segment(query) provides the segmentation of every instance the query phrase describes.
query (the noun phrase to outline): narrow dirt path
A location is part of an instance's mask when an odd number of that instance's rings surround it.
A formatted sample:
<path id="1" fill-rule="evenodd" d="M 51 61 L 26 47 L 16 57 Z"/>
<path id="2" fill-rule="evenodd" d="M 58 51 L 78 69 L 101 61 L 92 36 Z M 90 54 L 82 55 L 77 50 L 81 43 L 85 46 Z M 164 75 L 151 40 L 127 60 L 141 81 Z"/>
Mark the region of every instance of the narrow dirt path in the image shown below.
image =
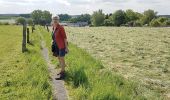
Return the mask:
<path id="1" fill-rule="evenodd" d="M 51 64 L 51 60 L 50 60 L 48 52 L 48 48 L 46 48 L 46 45 L 44 41 L 42 39 L 41 44 L 42 50 L 42 54 L 47 63 L 49 72 L 50 72 L 51 82 L 52 80 L 53 95 L 53 100 L 68 100 L 68 96 L 66 88 L 65 90 L 64 81 L 62 80 L 55 80 L 55 79 L 57 76 L 57 70 L 56 70 L 54 65 Z"/>

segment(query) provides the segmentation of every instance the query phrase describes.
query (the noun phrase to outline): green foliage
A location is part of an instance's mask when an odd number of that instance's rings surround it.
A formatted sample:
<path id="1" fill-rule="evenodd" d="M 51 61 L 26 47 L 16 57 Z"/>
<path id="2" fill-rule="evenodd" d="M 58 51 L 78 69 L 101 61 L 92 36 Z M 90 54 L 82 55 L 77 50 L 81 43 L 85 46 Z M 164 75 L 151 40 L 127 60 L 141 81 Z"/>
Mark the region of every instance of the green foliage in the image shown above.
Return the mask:
<path id="1" fill-rule="evenodd" d="M 109 15 L 107 13 L 105 16 L 105 19 L 109 19 Z"/>
<path id="2" fill-rule="evenodd" d="M 18 24 L 22 24 L 22 26 L 25 22 L 26 24 L 26 19 L 24 17 L 20 17 L 16 19 L 16 23 Z"/>
<path id="3" fill-rule="evenodd" d="M 92 24 L 92 25 L 96 26 L 100 26 L 103 25 L 104 21 L 104 16 L 105 18 L 104 12 L 103 14 L 102 10 L 98 10 L 100 11 L 94 11 L 91 18 Z"/>
<path id="4" fill-rule="evenodd" d="M 154 19 L 150 22 L 150 26 L 157 27 L 164 26 L 168 26 L 169 25 L 169 21 L 168 18 L 164 17 L 160 17 L 155 19 Z"/>
<path id="5" fill-rule="evenodd" d="M 28 19 L 27 20 L 28 25 L 32 26 L 33 24 L 33 19 L 30 18 Z"/>
<path id="6" fill-rule="evenodd" d="M 40 10 L 34 10 L 31 14 L 31 16 L 35 24 L 40 24 L 42 17 L 42 11 Z"/>
<path id="7" fill-rule="evenodd" d="M 44 19 L 46 24 L 50 24 L 52 20 L 52 15 L 48 10 L 47 12 L 46 10 L 42 12 L 42 21 Z"/>
<path id="8" fill-rule="evenodd" d="M 140 20 L 136 20 L 133 24 L 134 27 L 141 27 L 142 25 L 141 21 Z"/>
<path id="9" fill-rule="evenodd" d="M 44 10 L 46 11 L 37 10 L 34 10 L 31 14 L 31 16 L 33 20 L 34 23 L 37 24 L 43 25 L 48 24 L 50 24 L 52 19 L 52 14 L 48 11 Z"/>
<path id="10" fill-rule="evenodd" d="M 127 10 L 126 10 L 125 14 L 126 12 L 127 22 L 134 21 L 135 21 L 140 18 L 138 17 L 137 13 L 130 9 L 129 9 Z"/>
<path id="11" fill-rule="evenodd" d="M 109 19 L 105 19 L 104 22 L 104 24 L 102 25 L 107 26 L 113 26 L 113 24 L 111 20 Z"/>
<path id="12" fill-rule="evenodd" d="M 111 17 L 112 20 L 115 26 L 119 26 L 126 23 L 126 13 L 122 10 L 118 10 L 114 13 L 113 14 Z"/>
<path id="13" fill-rule="evenodd" d="M 170 19 L 169 19 L 163 22 L 165 23 L 162 23 L 166 26 L 170 26 Z"/>
<path id="14" fill-rule="evenodd" d="M 161 23 L 163 23 L 169 19 L 165 17 L 158 17 L 157 20 Z"/>
<path id="15" fill-rule="evenodd" d="M 72 17 L 70 15 L 66 14 L 59 14 L 58 16 L 60 17 L 60 21 L 67 21 Z"/>
<path id="16" fill-rule="evenodd" d="M 144 11 L 143 15 L 144 15 L 142 18 L 143 26 L 145 24 L 149 24 L 150 23 L 152 19 L 156 18 L 157 14 L 158 13 L 153 10 L 149 9 L 149 10 Z"/>
<path id="17" fill-rule="evenodd" d="M 32 16 L 29 14 L 21 14 L 18 16 L 26 18 L 30 18 Z"/>
<path id="18" fill-rule="evenodd" d="M 74 23 L 79 22 L 88 22 L 89 25 L 91 23 L 90 18 L 91 20 L 91 16 L 88 14 L 83 14 L 79 16 L 74 18 L 70 18 L 69 21 Z"/>
<path id="19" fill-rule="evenodd" d="M 7 22 L 0 22 L 0 25 L 9 25 L 9 23 Z"/>
<path id="20" fill-rule="evenodd" d="M 150 26 L 157 27 L 161 26 L 160 22 L 156 19 L 154 19 L 150 22 Z"/>

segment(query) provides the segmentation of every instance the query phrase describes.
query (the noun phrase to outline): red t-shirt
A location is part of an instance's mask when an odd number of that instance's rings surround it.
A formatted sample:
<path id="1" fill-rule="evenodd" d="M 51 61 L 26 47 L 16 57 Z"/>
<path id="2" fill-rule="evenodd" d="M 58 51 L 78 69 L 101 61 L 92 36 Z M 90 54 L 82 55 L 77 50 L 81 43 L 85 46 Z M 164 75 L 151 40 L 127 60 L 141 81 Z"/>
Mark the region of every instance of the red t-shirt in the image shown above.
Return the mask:
<path id="1" fill-rule="evenodd" d="M 57 27 L 57 29 L 54 34 L 55 34 L 55 40 L 59 49 L 61 49 L 65 48 L 65 41 L 63 40 L 67 39 L 67 38 L 64 27 L 58 24 Z"/>

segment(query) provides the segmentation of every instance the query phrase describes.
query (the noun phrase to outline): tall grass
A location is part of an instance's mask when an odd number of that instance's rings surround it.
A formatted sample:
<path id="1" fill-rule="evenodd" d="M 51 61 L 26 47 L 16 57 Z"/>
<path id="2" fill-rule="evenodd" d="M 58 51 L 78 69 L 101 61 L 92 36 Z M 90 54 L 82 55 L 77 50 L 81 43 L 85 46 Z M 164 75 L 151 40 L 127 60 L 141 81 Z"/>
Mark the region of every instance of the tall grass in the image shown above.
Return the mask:
<path id="1" fill-rule="evenodd" d="M 68 66 L 67 68 L 66 66 L 67 73 L 67 77 L 65 81 L 69 92 L 70 99 L 77 100 L 124 100 L 141 99 L 146 99 L 145 96 L 142 96 L 141 93 L 137 92 L 138 91 L 138 83 L 128 80 L 126 80 L 122 77 L 104 68 L 100 61 L 96 60 L 84 50 L 81 49 L 71 43 L 69 43 L 69 48 L 70 52 L 69 53 L 66 57 L 66 62 Z M 46 30 L 41 27 L 39 27 L 40 30 L 46 40 L 46 43 L 49 48 L 50 51 L 50 45 L 51 37 L 50 33 L 46 32 Z M 55 60 L 57 59 L 52 57 L 53 61 L 57 61 Z"/>
<path id="2" fill-rule="evenodd" d="M 20 26 L 0 26 L 0 43 L 1 41 L 0 48 L 0 76 L 0 100 L 45 100 L 52 99 L 51 86 L 49 82 L 49 74 L 47 68 L 47 66 L 41 54 L 40 43 L 40 39 L 37 33 L 37 30 L 35 33 L 31 33 L 30 36 L 31 45 L 27 43 L 27 47 L 28 51 L 26 53 L 22 53 L 21 49 L 22 37 L 22 27 Z"/>

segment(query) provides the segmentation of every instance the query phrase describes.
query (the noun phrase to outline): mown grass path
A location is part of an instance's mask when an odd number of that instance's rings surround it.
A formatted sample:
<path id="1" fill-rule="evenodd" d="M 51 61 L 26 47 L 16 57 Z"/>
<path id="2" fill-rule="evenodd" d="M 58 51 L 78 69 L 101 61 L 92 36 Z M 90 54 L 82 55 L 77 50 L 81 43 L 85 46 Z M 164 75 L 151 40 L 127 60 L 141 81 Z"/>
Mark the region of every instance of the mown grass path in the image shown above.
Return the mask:
<path id="1" fill-rule="evenodd" d="M 56 100 L 67 100 L 68 98 L 67 92 L 64 85 L 64 81 L 62 80 L 58 80 L 54 79 L 57 77 L 57 70 L 55 69 L 55 65 L 52 64 L 50 59 L 49 57 L 48 48 L 47 48 L 42 36 L 41 37 L 41 33 L 39 33 L 40 36 L 42 40 L 41 41 L 42 54 L 47 63 L 48 69 L 50 73 L 50 77 L 52 82 L 53 90 L 53 99 Z"/>

